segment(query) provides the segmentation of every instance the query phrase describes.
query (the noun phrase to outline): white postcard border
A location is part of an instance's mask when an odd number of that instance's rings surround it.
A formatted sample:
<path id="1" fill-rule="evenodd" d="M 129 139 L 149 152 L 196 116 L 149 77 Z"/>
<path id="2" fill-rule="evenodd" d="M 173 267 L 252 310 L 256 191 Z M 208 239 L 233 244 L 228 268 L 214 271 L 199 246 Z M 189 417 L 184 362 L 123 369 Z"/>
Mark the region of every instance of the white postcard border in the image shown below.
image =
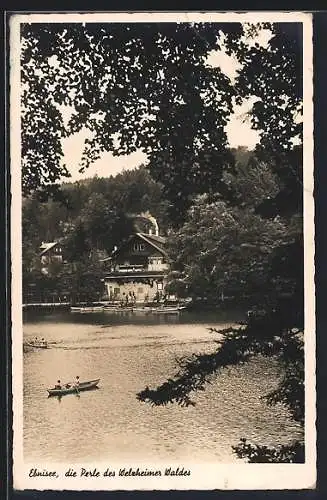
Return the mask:
<path id="1" fill-rule="evenodd" d="M 316 474 L 315 389 L 315 338 L 314 229 L 313 168 L 313 103 L 312 14 L 298 12 L 204 13 L 187 12 L 125 13 L 78 13 L 16 14 L 10 20 L 10 110 L 11 135 L 10 145 L 11 167 L 11 247 L 12 269 L 12 333 L 13 429 L 14 433 L 13 446 L 14 460 L 13 465 L 14 489 L 120 490 L 213 489 L 298 489 L 315 487 Z M 23 410 L 22 299 L 22 284 L 21 267 L 22 257 L 21 216 L 22 200 L 21 196 L 20 105 L 20 41 L 19 31 L 20 23 L 29 22 L 210 22 L 302 22 L 304 33 L 303 65 L 304 97 L 303 115 L 304 131 L 304 170 L 303 174 L 304 192 L 305 283 L 305 367 L 306 403 L 305 436 L 306 458 L 305 464 L 191 464 L 176 464 L 192 471 L 188 477 L 168 478 L 164 476 L 139 478 L 126 477 L 66 478 L 64 474 L 70 466 L 78 471 L 82 467 L 89 469 L 96 468 L 102 471 L 109 467 L 116 470 L 120 467 L 139 467 L 145 469 L 162 469 L 173 464 L 150 463 L 134 464 L 121 463 L 101 464 L 26 464 L 23 458 Z M 30 478 L 29 471 L 34 467 L 56 470 L 61 478 Z"/>

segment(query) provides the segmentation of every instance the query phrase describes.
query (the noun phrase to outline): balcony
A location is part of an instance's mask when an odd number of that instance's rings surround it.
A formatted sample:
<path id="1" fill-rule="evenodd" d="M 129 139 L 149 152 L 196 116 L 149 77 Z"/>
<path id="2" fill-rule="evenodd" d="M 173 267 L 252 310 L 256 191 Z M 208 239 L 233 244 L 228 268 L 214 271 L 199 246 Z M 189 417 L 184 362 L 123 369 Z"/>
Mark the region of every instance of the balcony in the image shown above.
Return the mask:
<path id="1" fill-rule="evenodd" d="M 164 277 L 167 273 L 167 269 L 159 270 L 150 270 L 146 267 L 141 265 L 137 265 L 131 266 L 121 266 L 118 268 L 110 271 L 105 274 L 105 280 L 109 279 L 122 278 L 131 278 L 131 279 Z"/>

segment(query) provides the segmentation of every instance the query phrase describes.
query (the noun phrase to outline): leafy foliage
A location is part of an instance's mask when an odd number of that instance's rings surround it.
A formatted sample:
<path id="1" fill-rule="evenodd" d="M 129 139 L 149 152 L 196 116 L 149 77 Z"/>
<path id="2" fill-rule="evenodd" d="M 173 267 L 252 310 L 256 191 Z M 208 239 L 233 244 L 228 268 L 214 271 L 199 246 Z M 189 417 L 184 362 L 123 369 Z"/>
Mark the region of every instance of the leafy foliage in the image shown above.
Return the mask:
<path id="1" fill-rule="evenodd" d="M 270 165 L 258 159 L 253 151 L 250 151 L 244 148 L 238 148 L 238 150 L 232 150 L 236 163 L 232 172 L 223 172 L 223 181 L 230 191 L 232 200 L 234 205 L 244 209 L 249 208 L 256 208 L 262 204 L 265 200 L 274 198 L 278 193 L 280 189 L 280 183 L 277 175 L 273 171 Z"/>
<path id="2" fill-rule="evenodd" d="M 291 445 L 283 445 L 277 448 L 270 448 L 266 446 L 254 445 L 248 443 L 246 439 L 242 438 L 239 445 L 232 447 L 234 452 L 236 453 L 239 458 L 246 458 L 249 463 L 304 463 L 305 459 L 304 447 L 302 443 L 297 442 Z"/>
<path id="3" fill-rule="evenodd" d="M 303 355 L 303 339 L 301 333 L 297 330 L 284 329 L 279 335 L 274 334 L 280 327 L 280 319 L 277 313 L 271 313 L 269 319 L 270 329 L 261 329 L 256 322 L 237 328 L 230 328 L 223 330 L 211 329 L 217 336 L 216 343 L 220 346 L 214 353 L 195 355 L 178 360 L 179 370 L 174 377 L 165 382 L 156 389 L 147 388 L 138 394 L 138 398 L 142 401 L 147 401 L 154 405 L 159 405 L 176 402 L 183 406 L 194 405 L 190 395 L 193 391 L 202 390 L 212 375 L 219 370 L 228 366 L 248 362 L 253 356 L 260 355 L 269 357 L 276 356 L 288 368 L 278 390 L 266 396 L 270 404 L 282 401 L 289 409 L 297 421 L 303 421 L 304 413 L 303 371 L 298 368 L 298 364 Z M 297 391 L 288 390 L 295 378 L 302 381 Z M 268 323 L 268 317 L 263 317 L 261 322 L 262 326 Z M 297 367 L 296 371 L 290 369 L 290 363 Z"/>
<path id="4" fill-rule="evenodd" d="M 303 332 L 294 328 L 285 328 L 277 311 L 276 311 L 262 314 L 261 320 L 250 320 L 247 325 L 237 328 L 233 327 L 223 330 L 211 329 L 217 336 L 218 349 L 214 352 L 209 354 L 198 354 L 178 360 L 179 370 L 174 377 L 170 378 L 155 389 L 146 388 L 138 393 L 138 400 L 157 406 L 175 402 L 182 406 L 196 405 L 191 395 L 196 391 L 205 390 L 206 383 L 212 382 L 213 376 L 219 374 L 220 370 L 231 365 L 238 365 L 249 361 L 255 356 L 260 355 L 268 357 L 276 357 L 281 364 L 284 374 L 276 389 L 263 397 L 271 404 L 281 403 L 285 405 L 294 419 L 304 425 L 304 399 Z M 247 443 L 243 437 L 239 444 L 232 447 L 239 458 L 247 458 L 250 463 L 257 462 L 304 462 L 304 446 L 302 442 L 296 441 L 290 445 L 274 448 L 262 445 Z"/>
<path id="5" fill-rule="evenodd" d="M 132 171 L 127 171 L 114 177 L 104 178 L 94 178 L 73 183 L 67 183 L 62 186 L 62 191 L 67 201 L 66 205 L 51 200 L 41 203 L 35 193 L 24 199 L 22 216 L 23 220 L 22 228 L 23 240 L 23 266 L 26 271 L 39 265 L 38 249 L 42 241 L 50 241 L 63 240 L 66 260 L 70 262 L 83 260 L 95 250 L 102 250 L 110 253 L 115 245 L 125 239 L 133 229 L 133 215 L 149 211 L 157 218 L 162 232 L 166 232 L 169 222 L 167 216 L 167 203 L 162 194 L 162 186 L 154 181 L 143 166 Z"/>
<path id="6" fill-rule="evenodd" d="M 232 40 L 229 49 L 235 51 L 242 65 L 236 84 L 237 90 L 240 98 L 253 97 L 257 99 L 249 116 L 253 128 L 260 131 L 260 143 L 257 147 L 258 156 L 268 162 L 278 176 L 282 184 L 275 201 L 271 200 L 265 204 L 266 212 L 270 215 L 293 213 L 302 210 L 302 119 L 302 81 L 303 75 L 302 62 L 302 23 L 276 23 L 269 26 L 272 31 L 272 36 L 266 48 L 257 44 L 248 49 Z"/>
<path id="7" fill-rule="evenodd" d="M 230 286 L 244 281 L 244 292 L 259 278 L 258 291 L 269 285 L 263 306 L 263 314 L 254 315 L 246 326 L 219 333 L 217 352 L 210 355 L 194 356 L 180 361 L 180 372 L 156 389 L 147 388 L 139 393 L 139 399 L 157 405 L 175 401 L 185 406 L 192 404 L 191 391 L 203 389 L 208 377 L 227 365 L 245 362 L 255 355 L 277 356 L 285 368 L 285 377 L 278 389 L 267 396 L 267 403 L 283 402 L 298 421 L 303 422 L 303 345 L 300 334 L 292 329 L 303 330 L 302 163 L 302 126 L 300 121 L 302 98 L 302 40 L 301 25 L 286 23 L 262 25 L 273 33 L 266 47 L 255 44 L 250 48 L 245 39 L 254 35 L 262 26 L 246 27 L 238 23 L 214 24 L 162 24 L 107 25 L 77 24 L 25 25 L 22 30 L 23 136 L 23 191 L 27 194 L 39 189 L 51 190 L 54 183 L 69 173 L 62 162 L 61 138 L 87 128 L 93 135 L 86 143 L 81 162 L 82 171 L 105 150 L 121 156 L 139 149 L 148 155 L 150 173 L 162 186 L 185 260 L 191 268 L 187 271 L 199 288 Z M 261 132 L 251 175 L 259 170 L 264 173 L 256 195 L 251 193 L 251 176 L 245 184 L 246 172 L 234 164 L 234 159 L 227 147 L 225 127 L 233 106 L 249 96 L 257 98 L 250 115 L 252 127 Z M 301 443 L 278 451 L 244 442 L 234 449 L 238 455 L 253 461 L 298 461 L 301 454 Z M 207 54 L 220 47 L 223 32 L 227 52 L 238 58 L 242 66 L 234 85 L 219 69 L 206 65 Z M 59 109 L 64 106 L 73 112 L 66 127 Z M 185 265 L 179 258 L 172 245 L 172 254 L 180 267 Z M 189 259 L 192 251 L 198 256 L 196 264 Z M 205 192 L 209 198 L 197 198 Z"/>
<path id="8" fill-rule="evenodd" d="M 190 209 L 184 225 L 178 230 L 170 234 L 169 243 L 170 256 L 174 267 L 184 274 L 184 280 L 188 287 L 189 293 L 196 296 L 206 296 L 215 304 L 223 291 L 225 295 L 231 295 L 237 300 L 247 297 L 251 301 L 272 293 L 276 285 L 270 275 L 271 265 L 276 249 L 287 242 L 293 241 L 295 231 L 289 231 L 286 225 L 280 218 L 270 221 L 264 220 L 255 210 L 265 197 L 274 196 L 279 188 L 275 177 L 266 165 L 259 162 L 251 155 L 247 164 L 237 163 L 234 173 L 225 173 L 224 179 L 233 197 L 233 206 L 221 200 L 213 202 L 207 194 L 197 198 Z"/>
<path id="9" fill-rule="evenodd" d="M 242 65 L 236 83 L 239 103 L 245 97 L 254 96 L 258 98 L 250 113 L 252 126 L 260 131 L 261 139 L 256 151 L 257 159 L 270 167 L 278 179 L 278 189 L 265 193 L 264 187 L 255 209 L 257 214 L 274 220 L 265 224 L 279 223 L 284 229 L 271 252 L 264 251 L 269 258 L 264 261 L 262 267 L 267 285 L 267 277 L 274 286 L 265 289 L 269 297 L 263 301 L 259 299 L 255 302 L 259 308 L 243 328 L 235 328 L 219 333 L 218 348 L 214 354 L 196 355 L 180 361 L 180 372 L 156 389 L 147 388 L 138 394 L 138 399 L 157 405 L 175 401 L 183 405 L 193 404 L 190 395 L 193 390 L 203 390 L 208 378 L 225 366 L 246 362 L 254 355 L 277 356 L 284 368 L 284 377 L 277 389 L 266 396 L 268 404 L 282 403 L 288 407 L 294 419 L 304 424 L 304 357 L 302 336 L 299 332 L 303 331 L 303 272 L 302 201 L 302 127 L 296 115 L 301 113 L 302 95 L 302 44 L 300 26 L 285 24 L 271 26 L 272 36 L 266 48 L 256 44 L 250 49 L 243 40 L 228 36 L 226 42 L 229 53 L 237 56 Z M 218 253 L 216 241 L 209 243 L 211 236 L 215 240 L 216 230 L 212 222 L 228 234 L 228 228 L 221 223 L 222 215 L 228 213 L 226 204 L 206 205 L 199 210 L 199 205 L 194 207 L 192 216 L 180 230 L 181 240 L 190 252 L 195 252 L 197 257 L 195 267 L 202 263 L 199 276 L 207 274 L 203 262 L 213 247 L 217 259 L 209 264 L 221 266 L 228 275 L 230 268 L 229 261 L 222 261 L 225 254 Z M 246 458 L 251 462 L 304 462 L 304 446 L 300 441 L 278 449 L 256 444 L 249 444 L 244 439 L 232 449 L 241 458 Z M 246 185 L 241 187 L 232 182 L 234 172 L 230 171 L 225 178 L 232 186 L 234 206 L 242 206 L 242 193 L 250 206 L 254 207 L 255 197 L 246 195 Z M 250 235 L 254 228 L 247 226 L 243 233 L 238 226 L 236 234 Z M 195 235 L 208 235 L 212 233 L 196 246 Z M 240 278 L 246 258 L 237 263 Z M 249 216 L 249 206 L 244 206 L 243 217 Z M 262 223 L 261 227 L 263 241 L 267 234 Z M 218 229 L 218 243 L 223 238 Z M 245 282 L 251 282 L 249 273 L 245 278 Z M 226 255 L 230 249 L 227 243 L 225 247 Z"/>
<path id="10" fill-rule="evenodd" d="M 138 149 L 148 154 L 150 171 L 154 178 L 162 183 L 170 203 L 170 210 L 177 218 L 191 202 L 189 198 L 194 193 L 217 190 L 223 170 L 234 161 L 227 148 L 225 126 L 232 109 L 233 88 L 229 79 L 219 68 L 213 68 L 205 64 L 208 53 L 218 48 L 221 28 L 235 34 L 242 31 L 241 24 L 221 26 L 209 23 L 113 24 L 41 24 L 33 23 L 22 26 L 23 138 L 23 188 L 25 195 L 40 187 L 47 189 L 62 177 L 69 175 L 66 166 L 62 165 L 61 138 L 80 131 L 84 127 L 92 133 L 92 138 L 87 140 L 81 162 L 82 171 L 104 151 L 110 151 L 117 155 L 128 154 Z M 71 116 L 66 127 L 60 111 L 62 107 L 71 110 Z"/>
<path id="11" fill-rule="evenodd" d="M 216 303 L 221 291 L 238 298 L 250 294 L 261 294 L 264 290 L 267 294 L 273 285 L 269 283 L 269 262 L 275 249 L 281 242 L 285 234 L 285 228 L 281 222 L 266 222 L 254 213 L 238 209 L 228 209 L 223 202 L 208 204 L 200 203 L 192 207 L 191 217 L 179 231 L 171 236 L 171 252 L 173 261 L 186 272 L 191 291 L 198 295 L 200 291 L 207 296 L 211 296 Z"/>
<path id="12" fill-rule="evenodd" d="M 103 270 L 98 261 L 88 257 L 81 257 L 80 260 L 67 264 L 51 262 L 47 269 L 47 274 L 45 274 L 39 269 L 35 268 L 30 271 L 25 273 L 23 281 L 23 293 L 25 300 L 31 303 L 35 303 L 42 302 L 46 303 L 53 302 L 61 302 L 98 301 L 104 293 L 102 281 Z"/>

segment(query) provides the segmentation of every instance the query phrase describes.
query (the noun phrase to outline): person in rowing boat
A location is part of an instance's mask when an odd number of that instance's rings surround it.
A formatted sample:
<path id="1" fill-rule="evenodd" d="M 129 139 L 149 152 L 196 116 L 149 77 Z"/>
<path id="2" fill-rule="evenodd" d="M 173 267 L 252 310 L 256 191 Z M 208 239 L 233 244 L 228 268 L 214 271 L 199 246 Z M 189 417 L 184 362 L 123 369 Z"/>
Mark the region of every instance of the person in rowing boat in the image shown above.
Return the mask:
<path id="1" fill-rule="evenodd" d="M 79 376 L 76 376 L 76 378 L 73 384 L 74 389 L 75 388 L 77 395 L 79 395 L 79 384 L 80 386 Z"/>
<path id="2" fill-rule="evenodd" d="M 61 381 L 59 380 L 57 380 L 57 384 L 55 385 L 55 389 L 62 389 Z"/>

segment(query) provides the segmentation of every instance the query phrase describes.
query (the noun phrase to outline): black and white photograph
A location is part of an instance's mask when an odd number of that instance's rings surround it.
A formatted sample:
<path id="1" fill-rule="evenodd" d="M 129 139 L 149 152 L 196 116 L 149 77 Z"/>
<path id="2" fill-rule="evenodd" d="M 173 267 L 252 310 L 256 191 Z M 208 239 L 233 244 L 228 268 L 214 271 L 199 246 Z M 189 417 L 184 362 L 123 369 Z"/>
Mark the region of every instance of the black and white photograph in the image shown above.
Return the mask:
<path id="1" fill-rule="evenodd" d="M 27 12 L 10 15 L 10 123 L 13 429 L 13 478 L 15 490 L 161 490 L 306 489 L 316 487 L 315 382 L 315 335 L 312 65 L 312 15 L 300 12 L 203 13 L 187 12 L 117 13 Z"/>

